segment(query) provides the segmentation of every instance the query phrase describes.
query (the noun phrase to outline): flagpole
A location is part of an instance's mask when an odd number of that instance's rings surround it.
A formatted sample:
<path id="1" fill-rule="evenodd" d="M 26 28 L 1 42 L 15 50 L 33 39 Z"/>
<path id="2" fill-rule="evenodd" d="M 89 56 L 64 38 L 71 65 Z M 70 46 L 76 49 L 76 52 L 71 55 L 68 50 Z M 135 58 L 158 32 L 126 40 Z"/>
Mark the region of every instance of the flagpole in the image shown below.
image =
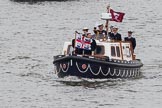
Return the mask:
<path id="1" fill-rule="evenodd" d="M 77 31 L 75 31 L 75 35 L 74 42 L 74 55 L 76 50 L 75 44 L 76 46 L 76 35 Z"/>
<path id="2" fill-rule="evenodd" d="M 106 26 L 105 24 L 107 34 L 108 34 L 109 24 L 109 20 L 106 20 Z M 107 13 L 110 13 L 110 5 L 108 5 L 107 8 Z"/>

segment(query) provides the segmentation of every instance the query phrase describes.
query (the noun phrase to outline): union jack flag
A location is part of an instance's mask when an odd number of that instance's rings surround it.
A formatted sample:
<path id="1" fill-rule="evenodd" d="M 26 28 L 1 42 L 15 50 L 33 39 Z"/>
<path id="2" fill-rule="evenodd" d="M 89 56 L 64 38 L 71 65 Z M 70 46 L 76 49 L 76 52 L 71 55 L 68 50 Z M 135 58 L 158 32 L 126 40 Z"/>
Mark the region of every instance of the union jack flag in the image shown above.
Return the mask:
<path id="1" fill-rule="evenodd" d="M 78 48 L 87 50 L 91 50 L 91 47 L 92 39 L 86 37 L 81 34 L 76 34 L 75 47 Z"/>

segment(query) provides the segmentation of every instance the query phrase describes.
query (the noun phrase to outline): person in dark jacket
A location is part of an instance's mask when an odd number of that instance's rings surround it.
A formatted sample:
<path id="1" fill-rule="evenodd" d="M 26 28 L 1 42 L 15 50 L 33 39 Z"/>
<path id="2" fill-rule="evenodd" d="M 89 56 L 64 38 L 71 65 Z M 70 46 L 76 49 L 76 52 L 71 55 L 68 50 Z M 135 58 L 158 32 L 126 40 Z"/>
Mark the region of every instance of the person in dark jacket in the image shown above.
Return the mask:
<path id="1" fill-rule="evenodd" d="M 110 32 L 108 32 L 109 39 L 111 36 L 112 38 L 113 32 L 113 26 L 110 26 Z"/>
<path id="2" fill-rule="evenodd" d="M 134 50 L 136 46 L 136 40 L 133 36 L 132 38 L 132 34 L 133 32 L 132 31 L 128 31 L 128 36 L 124 38 L 124 41 L 128 41 L 131 42 L 133 49 Z"/>
<path id="3" fill-rule="evenodd" d="M 94 51 L 95 51 L 97 45 L 95 39 L 93 39 L 91 33 L 89 33 L 86 35 L 88 36 L 86 37 L 91 39 L 91 50 L 85 50 L 85 54 L 92 55 L 94 55 Z"/>
<path id="4" fill-rule="evenodd" d="M 103 29 L 104 27 L 102 23 L 98 25 L 98 30 L 97 31 L 98 33 L 96 38 L 97 40 L 104 39 L 105 39 L 105 40 L 109 38 L 107 38 L 107 34 L 106 30 Z"/>
<path id="5" fill-rule="evenodd" d="M 110 38 L 111 40 L 118 41 L 122 41 L 121 34 L 118 33 L 118 28 L 117 27 L 113 27 L 113 33 Z"/>

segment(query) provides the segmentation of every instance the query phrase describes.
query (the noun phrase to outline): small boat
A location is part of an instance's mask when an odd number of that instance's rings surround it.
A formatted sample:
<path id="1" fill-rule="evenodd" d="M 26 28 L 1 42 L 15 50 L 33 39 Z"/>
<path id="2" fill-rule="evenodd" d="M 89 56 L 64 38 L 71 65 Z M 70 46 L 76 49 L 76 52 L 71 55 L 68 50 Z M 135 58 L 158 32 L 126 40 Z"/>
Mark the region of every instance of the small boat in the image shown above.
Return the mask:
<path id="1" fill-rule="evenodd" d="M 55 67 L 55 70 L 58 76 L 62 78 L 68 76 L 75 76 L 81 78 L 105 79 L 110 78 L 137 78 L 141 77 L 141 68 L 143 65 L 140 59 L 136 59 L 131 42 L 120 41 L 116 41 L 108 39 L 102 39 L 100 40 L 96 40 L 96 46 L 93 55 L 78 54 L 74 52 L 75 50 L 74 46 L 73 46 L 72 42 L 65 42 L 64 45 L 61 55 L 54 56 L 54 60 L 53 63 Z M 107 10 L 109 11 L 106 13 L 102 13 L 101 19 L 106 20 L 107 26 L 109 20 L 112 19 L 112 15 L 109 12 L 110 9 L 108 5 Z M 74 40 L 78 39 L 82 39 L 82 37 L 76 38 L 76 35 Z M 123 12 L 122 15 L 124 15 Z M 80 45 L 83 46 L 85 45 Z"/>
<path id="2" fill-rule="evenodd" d="M 140 59 L 136 59 L 136 57 L 133 53 L 133 51 L 132 46 L 130 42 L 118 41 L 119 42 L 111 41 L 100 41 L 96 40 L 97 46 L 93 56 L 91 55 L 86 55 L 72 54 L 73 50 L 72 43 L 70 42 L 65 42 L 64 45 L 61 55 L 54 56 L 54 60 L 53 63 L 55 67 L 55 70 L 58 76 L 62 78 L 68 76 L 76 76 L 80 78 L 92 78 L 96 79 L 115 78 L 137 78 L 141 77 L 141 68 L 143 65 Z"/>

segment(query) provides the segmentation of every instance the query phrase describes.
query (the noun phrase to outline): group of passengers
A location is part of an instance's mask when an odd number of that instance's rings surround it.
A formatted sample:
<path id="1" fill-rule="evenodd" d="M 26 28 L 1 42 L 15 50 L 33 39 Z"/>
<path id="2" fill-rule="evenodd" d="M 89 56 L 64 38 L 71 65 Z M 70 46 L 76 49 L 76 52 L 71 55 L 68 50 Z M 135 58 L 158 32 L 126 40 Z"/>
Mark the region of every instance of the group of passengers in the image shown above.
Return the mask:
<path id="1" fill-rule="evenodd" d="M 76 47 L 75 51 L 77 54 L 81 54 L 84 52 L 82 51 L 86 51 L 83 53 L 93 55 L 97 45 L 96 46 L 96 41 L 94 40 L 100 40 L 104 41 L 109 40 L 118 41 L 122 41 L 122 38 L 120 33 L 118 33 L 118 28 L 113 26 L 110 26 L 110 32 L 106 32 L 108 31 L 104 30 L 104 26 L 103 24 L 99 24 L 98 27 L 94 27 L 94 31 L 93 29 L 94 34 L 92 34 L 90 33 L 88 28 L 86 27 L 83 28 L 83 33 L 82 35 L 88 38 L 91 38 L 92 40 L 91 46 L 91 50 L 89 51 L 77 48 Z M 133 31 L 128 31 L 128 36 L 124 38 L 124 41 L 128 41 L 131 42 L 133 50 L 133 53 L 136 46 L 136 40 L 132 35 Z M 72 43 L 73 49 L 75 46 L 75 38 L 74 40 L 73 38 Z"/>

